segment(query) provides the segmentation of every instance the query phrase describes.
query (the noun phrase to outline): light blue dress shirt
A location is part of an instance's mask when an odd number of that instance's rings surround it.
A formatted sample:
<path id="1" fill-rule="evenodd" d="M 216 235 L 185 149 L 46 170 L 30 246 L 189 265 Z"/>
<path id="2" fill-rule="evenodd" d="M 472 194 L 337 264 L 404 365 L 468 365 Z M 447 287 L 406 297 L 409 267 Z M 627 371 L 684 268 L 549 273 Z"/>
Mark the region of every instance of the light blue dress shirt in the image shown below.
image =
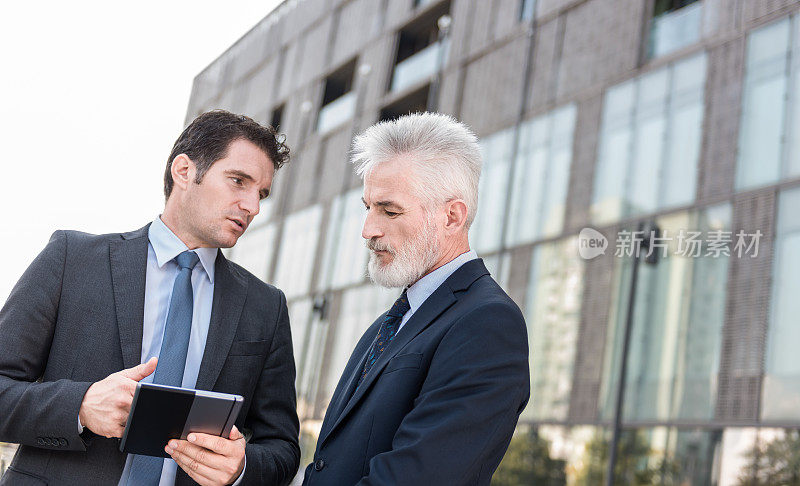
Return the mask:
<path id="1" fill-rule="evenodd" d="M 449 262 L 423 277 L 408 288 L 406 292 L 410 308 L 404 315 L 397 332 L 399 333 L 402 328 L 411 317 L 430 295 L 439 287 L 459 268 L 467 262 L 479 258 L 474 250 L 470 250 L 461 254 Z"/>
<path id="2" fill-rule="evenodd" d="M 143 363 L 154 357 L 158 357 L 161 347 L 174 281 L 179 270 L 177 263 L 173 259 L 188 248 L 158 217 L 151 224 L 148 235 L 149 239 L 146 274 L 141 362 Z M 196 248 L 195 252 L 199 258 L 199 264 L 195 266 L 192 272 L 193 308 L 191 333 L 182 383 L 182 387 L 195 388 L 205 348 L 212 308 L 215 264 L 218 248 Z M 165 458 L 159 486 L 174 486 L 178 466 L 172 459 Z M 132 457 L 129 453 L 119 484 L 125 486 L 130 470 Z M 154 373 L 141 381 L 152 382 Z M 242 480 L 240 476 L 234 484 L 238 484 Z"/>

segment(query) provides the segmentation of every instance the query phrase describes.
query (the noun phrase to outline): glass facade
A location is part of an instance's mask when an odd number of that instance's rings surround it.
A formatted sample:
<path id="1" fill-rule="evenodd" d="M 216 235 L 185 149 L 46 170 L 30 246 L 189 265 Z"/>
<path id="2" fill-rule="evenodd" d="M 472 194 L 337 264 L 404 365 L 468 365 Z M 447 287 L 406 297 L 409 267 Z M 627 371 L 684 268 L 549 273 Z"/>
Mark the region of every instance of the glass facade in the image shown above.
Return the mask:
<path id="1" fill-rule="evenodd" d="M 361 232 L 365 215 L 364 206 L 362 199 L 362 190 L 358 188 L 335 198 L 331 206 L 326 235 L 325 250 L 322 266 L 322 274 L 316 285 L 319 290 L 339 288 L 349 285 L 363 282 L 367 274 L 367 264 L 369 253 L 361 236 Z"/>
<path id="2" fill-rule="evenodd" d="M 511 168 L 513 153 L 514 129 L 513 127 L 484 138 L 480 140 L 483 162 L 483 166 L 479 186 L 479 198 L 476 216 L 470 228 L 470 242 L 473 249 L 480 255 L 488 254 L 498 250 L 501 245 L 503 221 L 505 210 L 509 172 Z"/>
<path id="3" fill-rule="evenodd" d="M 528 294 L 525 307 L 525 316 L 529 334 L 531 386 L 531 400 L 522 415 L 522 420 L 565 420 L 568 413 L 580 319 L 581 301 L 583 286 L 583 264 L 577 253 L 577 238 L 568 238 L 556 242 L 537 245 L 533 250 Z"/>
<path id="4" fill-rule="evenodd" d="M 706 75 L 706 55 L 702 53 L 650 72 L 609 89 L 605 94 L 593 199 L 591 207 L 592 220 L 596 224 L 606 224 L 620 219 L 654 212 L 658 210 L 689 204 L 695 199 L 697 169 L 700 153 L 704 108 L 704 90 Z"/>
<path id="5" fill-rule="evenodd" d="M 727 204 L 690 212 L 681 212 L 660 217 L 656 221 L 662 232 L 666 248 L 654 250 L 665 254 L 653 265 L 640 263 L 639 276 L 636 289 L 631 289 L 632 258 L 619 258 L 615 261 L 614 298 L 610 314 L 600 416 L 605 419 L 613 417 L 618 380 L 622 345 L 629 296 L 635 291 L 633 324 L 629 351 L 623 417 L 626 422 L 648 421 L 707 420 L 713 417 L 716 395 L 724 314 L 729 255 L 711 253 L 707 244 L 698 246 L 696 257 L 693 251 L 680 255 L 681 232 L 700 231 L 707 234 L 714 231 L 730 231 L 731 210 Z"/>
<path id="6" fill-rule="evenodd" d="M 285 220 L 274 280 L 274 284 L 286 294 L 287 300 L 308 294 L 321 225 L 322 209 L 320 205 L 316 205 L 287 216 Z"/>
<path id="7" fill-rule="evenodd" d="M 767 342 L 761 416 L 765 421 L 800 421 L 800 361 L 797 356 L 797 343 L 800 343 L 800 328 L 796 319 L 800 312 L 800 283 L 797 278 L 800 273 L 800 201 L 800 187 L 782 191 L 778 197 L 777 234 L 774 251 L 772 293 L 772 305 Z"/>
<path id="8" fill-rule="evenodd" d="M 796 16 L 787 18 L 753 31 L 748 37 L 736 179 L 736 189 L 746 189 L 776 182 L 782 179 L 800 175 L 800 101 L 797 96 L 800 80 L 798 73 L 798 21 Z"/>
<path id="9" fill-rule="evenodd" d="M 509 222 L 507 226 L 506 241 L 507 245 L 517 245 L 560 234 L 563 227 L 564 214 L 572 157 L 573 134 L 577 110 L 575 104 L 570 104 L 523 123 L 520 127 L 520 132 L 511 190 L 512 196 L 508 214 Z M 504 154 L 503 149 L 508 142 L 503 138 L 492 141 L 493 145 L 487 144 L 487 152 Z M 486 194 L 487 198 L 500 199 L 496 196 Z"/>

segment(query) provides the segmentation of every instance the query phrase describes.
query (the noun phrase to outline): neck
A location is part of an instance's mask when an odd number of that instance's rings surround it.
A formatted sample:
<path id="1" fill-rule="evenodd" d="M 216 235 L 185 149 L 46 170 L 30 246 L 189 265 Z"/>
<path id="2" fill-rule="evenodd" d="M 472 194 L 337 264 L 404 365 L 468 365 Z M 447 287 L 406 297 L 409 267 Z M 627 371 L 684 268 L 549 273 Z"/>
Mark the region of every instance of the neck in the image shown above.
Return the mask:
<path id="1" fill-rule="evenodd" d="M 470 249 L 468 240 L 465 238 L 452 241 L 442 247 L 442 252 L 440 257 L 437 261 L 421 278 L 450 262 L 460 255 L 469 251 Z"/>
<path id="2" fill-rule="evenodd" d="M 189 232 L 188 233 L 180 223 L 181 219 L 178 215 L 178 210 L 174 203 L 170 204 L 173 200 L 171 197 L 167 202 L 164 210 L 160 217 L 161 221 L 191 250 L 197 249 L 200 245 L 196 243 Z"/>

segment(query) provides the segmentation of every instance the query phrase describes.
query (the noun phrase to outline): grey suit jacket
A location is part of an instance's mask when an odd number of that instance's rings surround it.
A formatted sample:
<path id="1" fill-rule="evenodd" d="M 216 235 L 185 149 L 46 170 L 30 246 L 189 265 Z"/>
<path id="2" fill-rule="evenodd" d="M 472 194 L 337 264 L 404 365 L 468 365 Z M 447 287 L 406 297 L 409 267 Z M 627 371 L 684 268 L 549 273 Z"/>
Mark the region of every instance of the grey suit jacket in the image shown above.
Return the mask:
<path id="1" fill-rule="evenodd" d="M 91 384 L 117 371 L 137 365 L 141 355 L 148 226 L 129 233 L 96 236 L 70 231 L 55 231 L 49 243 L 23 274 L 0 312 L 0 441 L 19 443 L 20 448 L 0 484 L 47 484 L 116 485 L 127 457 L 119 451 L 119 440 L 97 436 L 86 430 L 78 436 L 77 417 L 82 398 Z M 294 384 L 295 372 L 286 302 L 283 292 L 259 280 L 220 254 L 216 261 L 212 311 L 206 346 L 196 388 L 243 395 L 245 402 L 235 425 L 241 430 L 253 433 L 246 447 L 247 466 L 243 484 L 285 484 L 291 480 L 299 465 L 298 425 Z M 179 467 L 176 484 L 183 485 L 194 483 Z"/>

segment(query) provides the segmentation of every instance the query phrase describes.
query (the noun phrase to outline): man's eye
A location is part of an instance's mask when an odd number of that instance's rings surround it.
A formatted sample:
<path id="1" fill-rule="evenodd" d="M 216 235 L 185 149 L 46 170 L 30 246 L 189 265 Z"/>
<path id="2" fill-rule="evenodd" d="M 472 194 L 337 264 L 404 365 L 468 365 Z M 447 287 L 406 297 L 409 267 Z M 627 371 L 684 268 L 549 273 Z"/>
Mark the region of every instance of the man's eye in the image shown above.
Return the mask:
<path id="1" fill-rule="evenodd" d="M 241 178 L 233 177 L 231 179 L 235 185 L 241 185 L 243 181 L 242 180 Z"/>
<path id="2" fill-rule="evenodd" d="M 400 213 L 390 211 L 386 210 L 388 211 L 385 211 L 385 214 L 390 217 L 394 217 L 399 215 Z"/>

